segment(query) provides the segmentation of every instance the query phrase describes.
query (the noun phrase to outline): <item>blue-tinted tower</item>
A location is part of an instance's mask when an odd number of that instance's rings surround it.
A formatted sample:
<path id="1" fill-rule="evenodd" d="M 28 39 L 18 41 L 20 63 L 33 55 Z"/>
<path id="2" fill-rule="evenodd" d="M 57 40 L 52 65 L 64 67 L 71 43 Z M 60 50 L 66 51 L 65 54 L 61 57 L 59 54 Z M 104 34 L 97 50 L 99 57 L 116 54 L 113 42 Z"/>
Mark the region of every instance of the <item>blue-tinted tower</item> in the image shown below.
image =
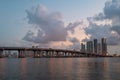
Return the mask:
<path id="1" fill-rule="evenodd" d="M 98 52 L 98 40 L 96 39 L 94 39 L 94 53 L 97 54 Z"/>

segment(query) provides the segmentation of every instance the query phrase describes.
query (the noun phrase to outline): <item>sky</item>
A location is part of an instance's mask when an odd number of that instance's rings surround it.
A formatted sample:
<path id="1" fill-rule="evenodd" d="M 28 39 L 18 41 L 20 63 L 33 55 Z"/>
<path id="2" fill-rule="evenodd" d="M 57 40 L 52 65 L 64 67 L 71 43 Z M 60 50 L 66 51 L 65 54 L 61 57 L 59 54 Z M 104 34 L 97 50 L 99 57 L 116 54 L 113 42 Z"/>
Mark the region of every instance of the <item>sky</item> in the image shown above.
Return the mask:
<path id="1" fill-rule="evenodd" d="M 68 0 L 18 0 L 0 0 L 0 46 L 25 46 L 30 47 L 34 45 L 36 45 L 42 47 L 53 48 L 74 49 L 80 49 L 80 44 L 85 42 L 89 40 L 94 40 L 92 39 L 96 38 L 100 41 L 101 37 L 106 37 L 108 42 L 108 52 L 111 53 L 120 53 L 120 22 L 119 24 L 120 18 L 120 1 L 118 0 Z"/>

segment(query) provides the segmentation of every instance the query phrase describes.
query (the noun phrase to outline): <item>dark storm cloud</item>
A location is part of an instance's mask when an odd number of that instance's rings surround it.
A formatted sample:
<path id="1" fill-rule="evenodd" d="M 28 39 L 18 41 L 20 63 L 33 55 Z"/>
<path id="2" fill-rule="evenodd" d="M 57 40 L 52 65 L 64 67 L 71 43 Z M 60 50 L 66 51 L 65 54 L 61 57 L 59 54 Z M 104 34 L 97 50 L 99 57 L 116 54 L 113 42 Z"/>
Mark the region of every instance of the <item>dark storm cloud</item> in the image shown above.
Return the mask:
<path id="1" fill-rule="evenodd" d="M 99 39 L 103 37 L 111 35 L 110 34 L 110 30 L 111 32 L 109 25 L 98 25 L 94 23 L 90 22 L 88 27 L 86 28 L 85 29 L 87 36 L 88 34 L 93 35 L 91 37 L 92 39 L 96 38 L 100 38 Z"/>
<path id="2" fill-rule="evenodd" d="M 115 31 L 120 35 L 120 0 L 111 0 L 113 1 L 109 1 L 105 3 L 104 12 L 104 13 L 106 17 L 107 18 L 111 20 L 112 20 L 112 28 L 111 29 Z"/>
<path id="3" fill-rule="evenodd" d="M 104 12 L 105 16 L 106 14 L 106 17 L 111 19 L 115 17 L 120 17 L 120 0 L 113 0 L 112 1 L 108 1 L 105 3 Z"/>
<path id="4" fill-rule="evenodd" d="M 105 15 L 102 13 L 98 13 L 100 14 L 93 16 L 95 17 L 91 17 L 95 20 L 104 20 L 105 19 Z"/>

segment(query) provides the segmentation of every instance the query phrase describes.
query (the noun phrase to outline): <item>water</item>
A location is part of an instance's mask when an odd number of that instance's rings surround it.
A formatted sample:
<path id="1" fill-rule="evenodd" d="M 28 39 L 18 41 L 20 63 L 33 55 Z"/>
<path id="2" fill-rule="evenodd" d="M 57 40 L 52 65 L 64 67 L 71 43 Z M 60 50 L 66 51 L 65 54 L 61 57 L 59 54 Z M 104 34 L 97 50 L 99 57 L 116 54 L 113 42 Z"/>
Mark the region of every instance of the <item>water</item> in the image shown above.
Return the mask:
<path id="1" fill-rule="evenodd" d="M 0 61 L 0 80 L 120 80 L 120 58 L 24 58 L 20 59 L 16 58 L 1 58 Z"/>

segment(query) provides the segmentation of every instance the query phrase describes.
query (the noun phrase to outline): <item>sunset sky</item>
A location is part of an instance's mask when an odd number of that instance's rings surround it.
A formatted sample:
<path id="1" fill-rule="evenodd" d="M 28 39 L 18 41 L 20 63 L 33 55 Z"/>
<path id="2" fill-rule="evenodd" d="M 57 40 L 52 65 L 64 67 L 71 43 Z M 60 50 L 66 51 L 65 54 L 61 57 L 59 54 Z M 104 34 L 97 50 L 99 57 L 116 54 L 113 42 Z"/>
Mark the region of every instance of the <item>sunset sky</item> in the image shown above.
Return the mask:
<path id="1" fill-rule="evenodd" d="M 100 41 L 101 37 L 105 37 L 107 38 L 108 48 L 108 52 L 111 53 L 120 53 L 120 0 L 0 0 L 0 46 L 21 46 L 19 47 L 25 46 L 30 47 L 34 45 L 36 45 L 42 47 L 53 48 L 74 49 L 80 49 L 80 44 L 85 42 L 89 40 L 94 40 L 92 39 L 96 38 Z"/>

